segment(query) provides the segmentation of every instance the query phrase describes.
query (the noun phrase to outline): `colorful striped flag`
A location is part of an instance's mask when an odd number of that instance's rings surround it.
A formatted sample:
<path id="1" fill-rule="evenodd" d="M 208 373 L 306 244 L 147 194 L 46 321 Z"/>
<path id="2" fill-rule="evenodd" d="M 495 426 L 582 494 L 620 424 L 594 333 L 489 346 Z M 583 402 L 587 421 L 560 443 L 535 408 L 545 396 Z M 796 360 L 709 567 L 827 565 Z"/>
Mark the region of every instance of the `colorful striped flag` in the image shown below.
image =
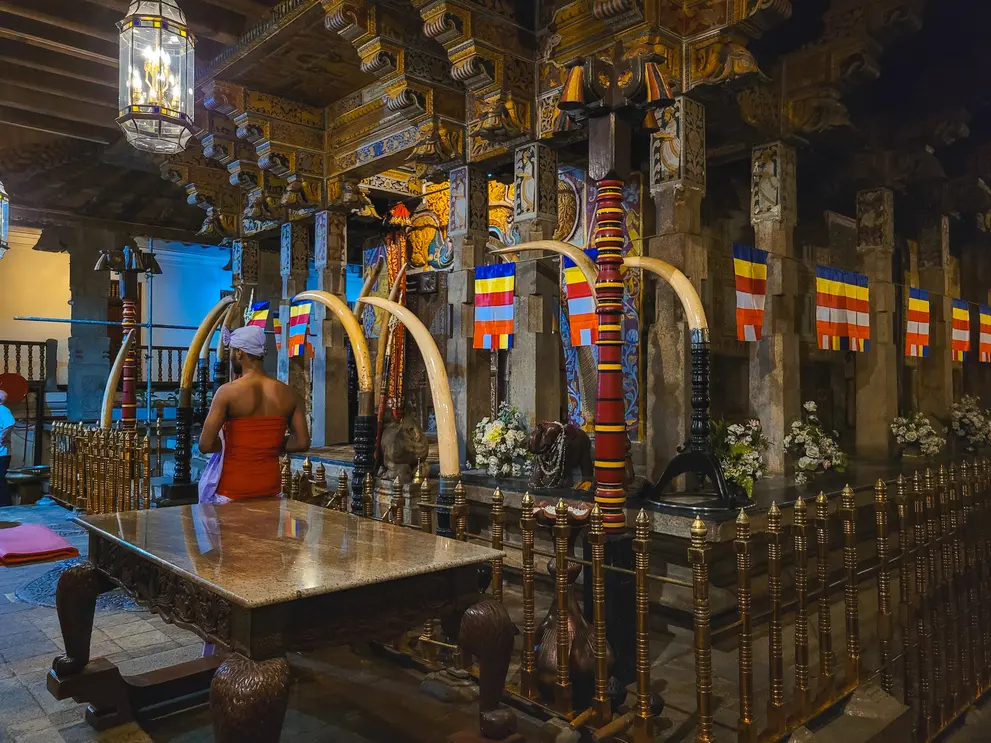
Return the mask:
<path id="1" fill-rule="evenodd" d="M 979 358 L 982 363 L 987 363 L 991 362 L 991 306 L 979 305 Z"/>
<path id="2" fill-rule="evenodd" d="M 921 289 L 910 288 L 907 310 L 907 325 L 906 330 L 905 353 L 906 357 L 925 357 L 929 356 L 930 330 L 930 309 L 929 292 Z"/>
<path id="3" fill-rule="evenodd" d="M 475 267 L 474 349 L 482 349 L 495 350 L 512 348 L 514 328 L 514 304 L 516 263 L 503 263 L 492 265 Z"/>
<path id="4" fill-rule="evenodd" d="M 253 304 L 251 318 L 247 324 L 250 326 L 258 326 L 265 330 L 270 310 L 270 304 L 268 301 L 258 302 Z"/>
<path id="5" fill-rule="evenodd" d="M 765 304 L 767 272 L 767 251 L 740 244 L 733 244 L 734 269 L 736 281 L 736 316 L 738 341 L 758 341 L 762 339 Z"/>
<path id="6" fill-rule="evenodd" d="M 866 275 L 825 266 L 816 266 L 816 291 L 817 295 L 816 328 L 819 349 L 828 350 L 841 350 L 866 351 L 869 345 L 870 329 L 868 280 Z"/>
<path id="7" fill-rule="evenodd" d="M 289 358 L 302 356 L 307 345 L 306 338 L 308 325 L 312 303 L 308 302 L 291 305 L 288 341 Z"/>
<path id="8" fill-rule="evenodd" d="M 970 312 L 968 303 L 961 299 L 952 299 L 952 329 L 951 350 L 953 361 L 965 361 L 971 348 L 970 325 Z"/>
<path id="9" fill-rule="evenodd" d="M 281 351 L 282 339 L 282 325 L 280 317 L 277 315 L 273 317 L 273 327 L 275 335 L 277 351 Z"/>
<path id="10" fill-rule="evenodd" d="M 564 257 L 564 272 L 572 347 L 591 346 L 596 344 L 598 335 L 598 324 L 594 296 L 594 288 L 589 286 L 584 275 L 574 262 Z M 585 251 L 593 261 L 597 259 L 597 250 L 593 248 Z"/>

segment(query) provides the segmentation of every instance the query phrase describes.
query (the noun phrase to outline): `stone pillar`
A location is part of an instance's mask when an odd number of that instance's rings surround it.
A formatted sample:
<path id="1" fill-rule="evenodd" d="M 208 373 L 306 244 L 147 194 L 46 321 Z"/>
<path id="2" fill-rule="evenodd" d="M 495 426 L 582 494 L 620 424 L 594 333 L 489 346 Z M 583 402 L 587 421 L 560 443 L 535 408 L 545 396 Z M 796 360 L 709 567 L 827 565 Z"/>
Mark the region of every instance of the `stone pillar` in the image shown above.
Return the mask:
<path id="1" fill-rule="evenodd" d="M 317 337 L 314 344 L 315 356 L 313 364 L 312 411 L 312 440 L 314 448 L 348 442 L 348 400 L 346 335 L 340 320 L 320 304 L 314 304 L 311 323 Z M 345 299 L 345 269 L 347 258 L 347 219 L 345 213 L 324 211 L 316 214 L 314 259 L 316 274 L 316 288 Z"/>
<path id="2" fill-rule="evenodd" d="M 954 363 L 951 353 L 952 323 L 952 286 L 949 262 L 949 216 L 940 215 L 924 225 L 919 234 L 919 268 L 920 288 L 930 292 L 930 344 L 928 357 L 918 359 L 919 365 L 919 410 L 927 415 L 946 420 L 953 400 L 953 371 Z"/>
<path id="3" fill-rule="evenodd" d="M 880 459 L 890 457 L 892 441 L 889 425 L 898 412 L 898 363 L 895 318 L 895 287 L 893 283 L 894 219 L 892 190 L 882 188 L 862 191 L 857 194 L 857 216 L 858 250 L 869 283 L 871 336 L 867 353 L 856 353 L 856 451 L 859 456 Z"/>
<path id="4" fill-rule="evenodd" d="M 452 170 L 450 177 L 450 210 L 448 236 L 454 250 L 454 266 L 448 280 L 448 301 L 452 306 L 452 325 L 446 353 L 447 369 L 453 398 L 458 434 L 459 457 L 462 462 L 467 458 L 467 444 L 476 423 L 488 413 L 491 388 L 489 355 L 472 349 L 473 332 L 474 266 L 483 264 L 488 231 L 488 183 L 486 169 L 467 165 Z"/>
<path id="5" fill-rule="evenodd" d="M 682 270 L 701 294 L 703 281 L 707 278 L 707 253 L 701 238 L 701 204 L 706 192 L 705 110 L 703 105 L 682 95 L 671 108 L 662 110 L 662 130 L 651 137 L 650 158 L 650 192 L 655 201 L 657 213 L 657 235 L 649 240 L 646 249 L 647 256 L 663 260 Z M 648 338 L 647 361 L 647 420 L 645 442 L 648 478 L 654 483 L 659 479 L 666 464 L 689 438 L 690 392 L 690 335 L 680 300 L 670 286 L 658 279 L 652 279 L 655 290 L 655 318 Z"/>
<path id="6" fill-rule="evenodd" d="M 308 264 L 309 250 L 308 228 L 305 224 L 287 223 L 281 227 L 280 274 L 282 278 L 282 297 L 280 303 L 280 313 L 283 329 L 282 347 L 279 353 L 278 378 L 291 386 L 305 403 L 308 420 L 312 431 L 311 360 L 308 353 L 289 359 L 288 336 L 291 302 L 293 297 L 306 289 L 309 270 Z M 314 327 L 311 316 L 310 332 Z"/>
<path id="7" fill-rule="evenodd" d="M 517 266 L 515 310 L 515 335 L 512 349 L 509 353 L 509 403 L 526 415 L 531 426 L 542 420 L 559 420 L 561 413 L 561 378 L 556 371 L 560 365 L 559 337 L 553 334 L 553 301 L 558 292 L 556 275 L 534 261 L 528 261 Z M 541 143 L 532 143 L 516 149 L 514 219 L 522 242 L 553 238 L 557 225 L 557 183 L 558 161 L 556 151 Z"/>
<path id="8" fill-rule="evenodd" d="M 770 445 L 767 455 L 768 471 L 780 473 L 785 471 L 784 438 L 789 424 L 800 417 L 800 377 L 798 336 L 795 331 L 795 298 L 797 290 L 797 272 L 794 257 L 794 229 L 797 217 L 796 200 L 796 161 L 794 149 L 780 141 L 753 148 L 752 157 L 751 222 L 754 228 L 756 247 L 768 252 L 767 298 L 765 305 L 764 335 L 760 343 L 750 343 L 750 370 L 749 377 L 751 414 L 759 418 Z"/>
<path id="9" fill-rule="evenodd" d="M 67 418 L 72 421 L 97 421 L 100 417 L 102 398 L 111 365 L 107 326 L 73 324 L 68 342 L 68 379 Z M 115 245 L 114 233 L 96 230 L 77 229 L 60 231 L 60 235 L 69 246 L 70 261 L 69 274 L 71 293 L 71 319 L 106 321 L 108 317 L 107 307 L 110 279 L 109 273 L 93 271 L 101 249 L 113 249 Z"/>

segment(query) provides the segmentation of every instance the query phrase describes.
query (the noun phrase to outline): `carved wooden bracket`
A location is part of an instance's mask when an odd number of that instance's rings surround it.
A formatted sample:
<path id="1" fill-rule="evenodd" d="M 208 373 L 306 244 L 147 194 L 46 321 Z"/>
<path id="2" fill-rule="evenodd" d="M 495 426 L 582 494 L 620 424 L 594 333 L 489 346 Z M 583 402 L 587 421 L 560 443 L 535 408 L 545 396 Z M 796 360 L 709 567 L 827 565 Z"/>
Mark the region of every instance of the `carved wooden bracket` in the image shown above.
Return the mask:
<path id="1" fill-rule="evenodd" d="M 166 157 L 160 165 L 161 177 L 185 189 L 188 204 L 204 209 L 206 216 L 198 235 L 222 241 L 238 238 L 240 225 L 239 218 L 242 207 L 241 193 L 228 183 L 228 174 L 224 169 L 216 167 L 205 157 L 197 155 L 193 149 L 188 149 L 182 153 Z"/>

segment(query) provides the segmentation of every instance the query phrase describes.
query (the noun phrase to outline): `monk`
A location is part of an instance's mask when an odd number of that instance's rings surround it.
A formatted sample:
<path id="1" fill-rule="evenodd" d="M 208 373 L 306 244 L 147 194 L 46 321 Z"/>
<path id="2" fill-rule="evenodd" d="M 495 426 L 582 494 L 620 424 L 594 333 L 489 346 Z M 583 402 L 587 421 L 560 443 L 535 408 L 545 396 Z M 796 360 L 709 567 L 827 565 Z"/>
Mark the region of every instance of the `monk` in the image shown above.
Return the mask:
<path id="1" fill-rule="evenodd" d="M 248 326 L 232 332 L 230 340 L 231 362 L 236 379 L 220 387 L 216 392 L 199 439 L 199 450 L 204 453 L 223 452 L 223 463 L 216 494 L 233 501 L 279 495 L 281 491 L 279 457 L 284 453 L 301 452 L 309 449 L 311 441 L 307 426 L 304 406 L 289 386 L 266 375 L 262 364 L 265 351 L 265 333 L 259 326 Z"/>

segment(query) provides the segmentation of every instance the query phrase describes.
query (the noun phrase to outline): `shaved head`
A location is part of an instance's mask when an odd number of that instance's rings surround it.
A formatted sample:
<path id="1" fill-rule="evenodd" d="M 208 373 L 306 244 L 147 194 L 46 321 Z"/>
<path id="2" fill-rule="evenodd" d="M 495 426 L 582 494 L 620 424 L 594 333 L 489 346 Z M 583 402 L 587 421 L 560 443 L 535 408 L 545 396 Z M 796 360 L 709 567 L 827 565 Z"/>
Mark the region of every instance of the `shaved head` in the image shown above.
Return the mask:
<path id="1" fill-rule="evenodd" d="M 0 404 L 2 404 L 6 403 L 7 398 L 7 394 L 4 390 L 0 389 Z"/>

